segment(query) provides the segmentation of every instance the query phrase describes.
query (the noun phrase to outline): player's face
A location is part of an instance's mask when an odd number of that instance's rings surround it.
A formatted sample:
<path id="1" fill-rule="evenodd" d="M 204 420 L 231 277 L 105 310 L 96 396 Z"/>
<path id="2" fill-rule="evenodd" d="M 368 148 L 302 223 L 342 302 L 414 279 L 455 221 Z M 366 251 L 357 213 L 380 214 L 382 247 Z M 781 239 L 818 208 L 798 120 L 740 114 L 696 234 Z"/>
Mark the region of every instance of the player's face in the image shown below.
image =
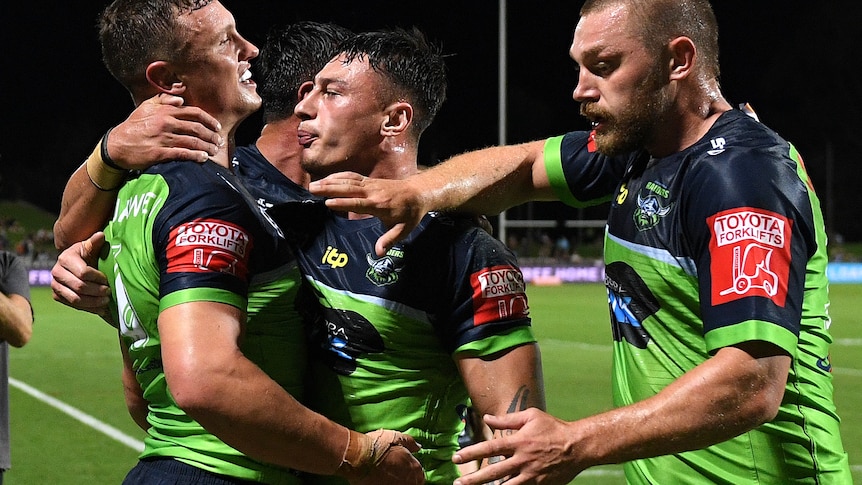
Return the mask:
<path id="1" fill-rule="evenodd" d="M 295 113 L 302 120 L 298 130 L 299 142 L 303 146 L 302 167 L 313 176 L 320 177 L 340 171 L 353 171 L 367 175 L 380 155 L 381 144 L 384 138 L 381 129 L 386 119 L 385 104 L 381 99 L 384 86 L 383 76 L 372 69 L 364 57 L 355 58 L 348 64 L 343 56 L 338 56 L 324 67 L 315 77 L 313 86 L 296 106 Z"/>
<path id="2" fill-rule="evenodd" d="M 183 95 L 187 104 L 200 107 L 221 121 L 223 125 L 227 123 L 236 124 L 259 108 L 262 101 L 256 91 L 256 83 L 251 80 L 250 60 L 258 55 L 258 48 L 238 34 L 233 15 L 218 2 L 212 2 L 204 7 L 179 17 L 179 25 L 187 32 L 185 61 L 176 64 L 177 77 L 187 87 Z"/>
<path id="3" fill-rule="evenodd" d="M 659 122 L 670 108 L 667 77 L 661 61 L 655 58 L 634 35 L 633 29 L 628 26 L 626 9 L 621 5 L 583 16 L 576 27 L 570 55 L 579 65 L 578 83 L 572 97 L 581 104 L 581 114 L 592 121 L 598 150 L 609 155 L 616 155 L 648 147 L 654 141 Z"/>

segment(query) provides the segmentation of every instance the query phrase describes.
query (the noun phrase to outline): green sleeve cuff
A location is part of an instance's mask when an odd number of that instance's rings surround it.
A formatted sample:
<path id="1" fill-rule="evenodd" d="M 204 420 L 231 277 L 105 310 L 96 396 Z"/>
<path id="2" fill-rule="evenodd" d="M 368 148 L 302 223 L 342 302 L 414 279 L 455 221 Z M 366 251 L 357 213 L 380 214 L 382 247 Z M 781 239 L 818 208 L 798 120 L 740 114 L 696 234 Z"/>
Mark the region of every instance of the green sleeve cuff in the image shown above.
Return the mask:
<path id="1" fill-rule="evenodd" d="M 459 347 L 455 351 L 456 355 L 463 354 L 470 357 L 481 357 L 489 355 L 528 343 L 533 343 L 537 342 L 530 326 L 519 326 L 498 335 L 494 335 L 477 341 L 470 342 Z"/>
<path id="2" fill-rule="evenodd" d="M 705 337 L 706 348 L 710 354 L 714 354 L 718 349 L 750 341 L 766 341 L 778 346 L 791 356 L 795 357 L 799 337 L 780 325 L 756 320 L 750 320 L 709 331 Z"/>
<path id="3" fill-rule="evenodd" d="M 209 288 L 193 288 L 173 292 L 160 299 L 159 308 L 160 313 L 166 309 L 179 304 L 191 302 L 206 301 L 224 303 L 238 308 L 245 311 L 247 307 L 247 299 L 235 293 L 225 290 Z"/>
<path id="4" fill-rule="evenodd" d="M 575 207 L 581 207 L 585 205 L 580 202 L 571 194 L 563 171 L 561 155 L 561 147 L 564 136 L 561 135 L 547 139 L 544 146 L 543 154 L 545 170 L 548 176 L 551 187 L 560 201 L 568 205 Z"/>

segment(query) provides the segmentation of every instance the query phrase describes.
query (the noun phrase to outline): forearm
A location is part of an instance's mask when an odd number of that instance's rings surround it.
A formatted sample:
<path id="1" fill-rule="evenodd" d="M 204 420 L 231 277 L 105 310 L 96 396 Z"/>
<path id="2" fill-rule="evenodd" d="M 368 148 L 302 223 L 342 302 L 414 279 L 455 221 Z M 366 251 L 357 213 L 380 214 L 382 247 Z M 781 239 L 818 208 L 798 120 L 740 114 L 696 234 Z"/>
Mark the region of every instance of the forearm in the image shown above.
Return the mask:
<path id="1" fill-rule="evenodd" d="M 615 410 L 568 424 L 568 431 L 574 445 L 571 449 L 580 455 L 578 462 L 589 466 L 620 462 L 699 449 L 733 438 L 774 418 L 782 399 L 790 358 L 783 355 L 755 359 L 739 349 L 731 347 L 722 350 L 714 357 L 679 378 L 653 397 Z"/>
<path id="2" fill-rule="evenodd" d="M 495 214 L 526 201 L 552 199 L 553 195 L 548 189 L 546 179 L 543 175 L 542 156 L 544 141 L 537 141 L 518 145 L 493 147 L 458 155 L 413 177 L 424 206 L 429 210 L 446 210 L 456 208 L 480 214 Z"/>
<path id="3" fill-rule="evenodd" d="M 335 473 L 341 462 L 347 443 L 347 429 L 338 425 L 303 406 L 243 356 L 237 355 L 231 366 L 210 372 L 203 378 L 195 379 L 200 399 L 181 394 L 175 396 L 183 409 L 210 432 L 241 452 L 258 460 L 312 473 L 330 475 Z"/>
<path id="4" fill-rule="evenodd" d="M 196 302 L 171 307 L 161 312 L 158 323 L 165 377 L 177 405 L 210 432 L 226 443 L 252 458 L 281 466 L 319 474 L 334 474 L 341 463 L 348 441 L 347 429 L 304 407 L 277 383 L 243 355 L 238 346 L 245 314 L 237 308 L 220 303 Z"/>
<path id="5" fill-rule="evenodd" d="M 0 292 L 0 339 L 7 342 L 14 347 L 21 347 L 29 341 L 32 335 L 32 323 L 33 325 L 32 313 L 28 301 L 22 296 L 15 294 L 8 296 Z"/>
<path id="6" fill-rule="evenodd" d="M 102 229 L 110 217 L 116 200 L 117 192 L 125 180 L 127 172 L 110 167 L 105 164 L 101 156 L 101 145 L 104 141 L 104 137 L 85 162 L 73 173 L 64 190 L 61 205 L 60 214 L 54 226 L 55 247 L 62 250 Z"/>

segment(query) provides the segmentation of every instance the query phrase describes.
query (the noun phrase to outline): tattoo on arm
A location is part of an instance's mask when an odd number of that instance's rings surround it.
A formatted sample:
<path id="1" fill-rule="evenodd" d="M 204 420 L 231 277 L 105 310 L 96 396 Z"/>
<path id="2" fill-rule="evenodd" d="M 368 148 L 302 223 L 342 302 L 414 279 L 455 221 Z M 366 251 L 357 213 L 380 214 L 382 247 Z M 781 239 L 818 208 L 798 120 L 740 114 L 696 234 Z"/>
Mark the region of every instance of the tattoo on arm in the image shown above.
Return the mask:
<path id="1" fill-rule="evenodd" d="M 530 391 L 526 386 L 521 386 L 516 392 L 507 410 L 507 414 L 525 410 L 529 407 L 528 403 Z M 487 458 L 487 463 L 491 464 L 499 462 L 503 460 L 504 456 L 495 456 Z M 494 430 L 494 438 L 503 436 L 503 432 L 499 430 Z M 504 434 L 508 435 L 514 432 L 511 430 L 506 430 Z M 500 480 L 492 483 L 496 484 L 502 483 L 506 480 Z"/>
<path id="2" fill-rule="evenodd" d="M 507 414 L 522 411 L 528 408 L 528 401 L 530 393 L 529 389 L 525 386 L 522 385 L 516 392 L 507 410 Z"/>

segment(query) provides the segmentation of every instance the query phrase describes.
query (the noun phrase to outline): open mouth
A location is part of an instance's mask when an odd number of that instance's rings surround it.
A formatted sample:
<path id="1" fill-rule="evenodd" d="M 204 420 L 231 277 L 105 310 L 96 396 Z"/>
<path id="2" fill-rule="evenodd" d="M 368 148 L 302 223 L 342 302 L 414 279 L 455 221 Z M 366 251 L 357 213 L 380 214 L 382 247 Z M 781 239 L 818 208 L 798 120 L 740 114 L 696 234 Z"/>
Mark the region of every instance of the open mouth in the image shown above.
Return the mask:
<path id="1" fill-rule="evenodd" d="M 253 83 L 253 81 L 251 81 L 252 75 L 252 73 L 250 69 L 246 69 L 240 77 L 240 83 Z"/>

